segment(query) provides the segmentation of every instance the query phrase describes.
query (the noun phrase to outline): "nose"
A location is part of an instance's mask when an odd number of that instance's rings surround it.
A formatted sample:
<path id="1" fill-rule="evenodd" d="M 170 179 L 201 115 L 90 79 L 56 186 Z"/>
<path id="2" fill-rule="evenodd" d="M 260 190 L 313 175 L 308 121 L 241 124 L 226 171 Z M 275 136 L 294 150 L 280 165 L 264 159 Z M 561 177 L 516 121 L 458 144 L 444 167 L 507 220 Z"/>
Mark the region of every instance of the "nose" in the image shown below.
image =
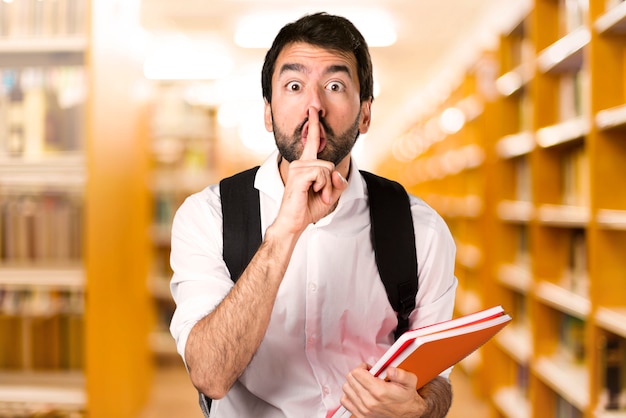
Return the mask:
<path id="1" fill-rule="evenodd" d="M 325 117 L 326 112 L 325 107 L 323 90 L 318 88 L 312 88 L 309 92 L 305 112 L 308 116 L 308 109 L 311 107 L 316 108 L 321 119 L 322 118 Z"/>

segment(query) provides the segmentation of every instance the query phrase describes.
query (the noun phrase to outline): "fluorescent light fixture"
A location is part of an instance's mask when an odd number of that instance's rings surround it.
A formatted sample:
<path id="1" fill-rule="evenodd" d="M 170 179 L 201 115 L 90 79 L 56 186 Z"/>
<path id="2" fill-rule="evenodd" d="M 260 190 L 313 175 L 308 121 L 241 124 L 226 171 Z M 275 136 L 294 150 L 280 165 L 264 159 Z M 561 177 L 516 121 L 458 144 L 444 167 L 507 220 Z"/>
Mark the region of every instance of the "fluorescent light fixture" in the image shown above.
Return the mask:
<path id="1" fill-rule="evenodd" d="M 308 10 L 294 10 L 290 12 L 259 13 L 242 17 L 238 22 L 235 34 L 235 44 L 245 48 L 269 48 L 278 31 L 286 24 L 294 21 L 303 16 L 315 12 Z M 330 13 L 345 16 L 360 30 L 370 47 L 379 47 L 390 46 L 396 42 L 397 36 L 393 19 L 386 11 L 378 9 L 360 9 L 332 9 L 327 11 Z"/>
<path id="2" fill-rule="evenodd" d="M 223 78 L 230 74 L 234 66 L 233 60 L 228 55 L 209 43 L 205 44 L 200 41 L 195 41 L 183 36 L 178 36 L 157 43 L 153 46 L 144 63 L 144 74 L 146 78 L 158 80 L 209 80 Z"/>

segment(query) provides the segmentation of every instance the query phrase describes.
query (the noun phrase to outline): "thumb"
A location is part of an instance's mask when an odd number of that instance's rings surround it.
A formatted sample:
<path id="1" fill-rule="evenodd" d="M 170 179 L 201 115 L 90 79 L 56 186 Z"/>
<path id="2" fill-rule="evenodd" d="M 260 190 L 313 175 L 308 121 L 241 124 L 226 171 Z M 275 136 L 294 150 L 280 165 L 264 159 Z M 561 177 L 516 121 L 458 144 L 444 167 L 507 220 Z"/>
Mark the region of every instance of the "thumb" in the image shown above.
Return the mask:
<path id="1" fill-rule="evenodd" d="M 389 367 L 387 370 L 387 379 L 391 382 L 398 384 L 402 386 L 416 388 L 418 379 L 416 375 L 407 371 L 393 367 Z"/>

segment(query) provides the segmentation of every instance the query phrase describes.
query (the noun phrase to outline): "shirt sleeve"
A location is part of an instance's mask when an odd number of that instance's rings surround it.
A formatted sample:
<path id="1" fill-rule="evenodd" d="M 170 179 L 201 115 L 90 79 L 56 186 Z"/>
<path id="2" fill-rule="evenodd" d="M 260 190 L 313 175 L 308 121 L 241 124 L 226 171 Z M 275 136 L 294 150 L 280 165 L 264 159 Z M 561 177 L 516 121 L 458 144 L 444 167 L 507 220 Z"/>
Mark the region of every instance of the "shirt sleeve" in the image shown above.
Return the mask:
<path id="1" fill-rule="evenodd" d="M 454 274 L 456 247 L 448 227 L 440 215 L 421 200 L 412 196 L 411 199 L 415 233 L 418 267 L 418 292 L 416 298 L 416 308 L 410 317 L 411 329 L 451 319 L 453 312 L 457 286 L 458 282 Z"/>
<path id="2" fill-rule="evenodd" d="M 215 308 L 232 288 L 233 283 L 222 257 L 223 246 L 221 205 L 217 186 L 212 186 L 187 198 L 177 211 L 173 220 L 170 262 L 173 272 L 170 287 L 176 306 L 170 326 L 170 331 L 176 342 L 177 350 L 184 360 L 185 345 L 192 327 Z"/>
<path id="3" fill-rule="evenodd" d="M 455 242 L 447 225 L 440 215 L 419 198 L 411 196 L 411 206 L 414 224 L 418 265 L 418 292 L 416 296 L 416 307 L 409 319 L 412 329 L 451 319 L 453 314 L 458 281 L 454 274 L 456 250 Z M 451 367 L 440 374 L 443 377 L 448 378 L 453 368 Z"/>

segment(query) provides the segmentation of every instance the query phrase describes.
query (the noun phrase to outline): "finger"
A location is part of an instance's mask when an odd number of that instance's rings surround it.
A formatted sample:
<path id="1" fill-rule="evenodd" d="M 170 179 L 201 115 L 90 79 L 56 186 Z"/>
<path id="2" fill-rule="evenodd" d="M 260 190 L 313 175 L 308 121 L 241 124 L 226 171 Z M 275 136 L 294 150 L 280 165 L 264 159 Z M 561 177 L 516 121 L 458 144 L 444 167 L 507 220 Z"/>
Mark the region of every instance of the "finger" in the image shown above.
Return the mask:
<path id="1" fill-rule="evenodd" d="M 325 188 L 322 192 L 323 196 L 322 197 L 323 201 L 328 204 L 333 204 L 338 201 L 340 197 L 344 190 L 348 187 L 348 183 L 346 179 L 337 171 L 333 171 L 331 174 L 331 181 L 332 187 Z M 369 369 L 368 365 L 364 364 L 358 367 L 365 368 L 365 371 Z"/>
<path id="2" fill-rule="evenodd" d="M 415 388 L 417 385 L 417 376 L 414 374 L 398 368 L 390 367 L 387 371 L 387 379 L 391 382 L 395 383 L 401 386 L 409 388 Z"/>
<path id="3" fill-rule="evenodd" d="M 308 131 L 306 141 L 304 145 L 303 151 L 300 159 L 307 160 L 313 160 L 317 159 L 317 157 L 320 141 L 320 130 L 319 115 L 316 109 L 311 106 L 308 111 Z"/>

